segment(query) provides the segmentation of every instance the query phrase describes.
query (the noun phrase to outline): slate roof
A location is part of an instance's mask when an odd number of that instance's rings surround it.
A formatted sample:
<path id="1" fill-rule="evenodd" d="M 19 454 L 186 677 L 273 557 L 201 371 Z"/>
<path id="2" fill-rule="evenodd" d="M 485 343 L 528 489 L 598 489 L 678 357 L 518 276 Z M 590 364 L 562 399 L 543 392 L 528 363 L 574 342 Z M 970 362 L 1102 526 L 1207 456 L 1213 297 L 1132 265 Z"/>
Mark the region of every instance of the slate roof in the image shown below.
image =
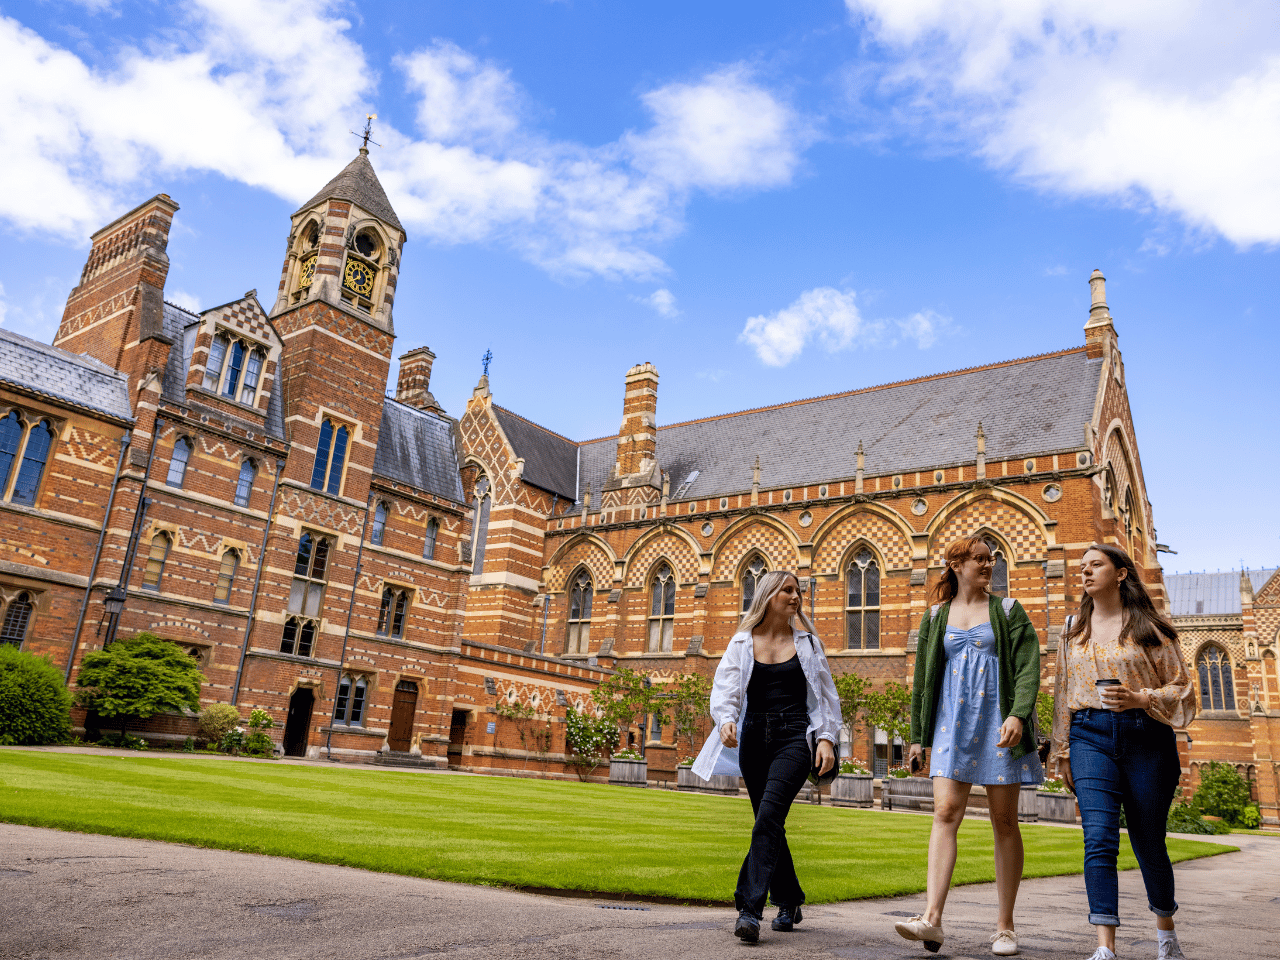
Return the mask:
<path id="1" fill-rule="evenodd" d="M 457 452 L 454 442 L 454 420 L 422 411 L 388 397 L 384 401 L 378 442 L 375 453 L 374 474 L 421 489 L 459 504 L 464 502 Z"/>
<path id="2" fill-rule="evenodd" d="M 367 155 L 367 151 L 362 147 L 360 154 L 312 198 L 295 212 L 294 216 L 325 200 L 332 199 L 348 200 L 358 205 L 384 222 L 404 232 L 403 228 L 394 211 Z"/>
<path id="3" fill-rule="evenodd" d="M 1230 570 L 1210 573 L 1165 574 L 1164 579 L 1169 598 L 1172 616 L 1219 615 L 1239 615 L 1242 611 L 1240 592 L 1240 570 Z M 1276 568 L 1245 570 L 1256 594 L 1276 572 Z"/>
<path id="4" fill-rule="evenodd" d="M 129 394 L 127 377 L 97 359 L 50 346 L 0 327 L 0 383 L 10 384 L 44 396 L 64 404 L 130 422 L 134 420 Z"/>
<path id="5" fill-rule="evenodd" d="M 577 499 L 578 444 L 495 404 L 493 410 L 499 424 L 518 456 L 526 460 L 522 479 L 528 483 L 572 501 Z"/>
<path id="6" fill-rule="evenodd" d="M 863 442 L 867 474 L 894 474 L 974 462 L 978 422 L 983 421 L 988 459 L 1038 456 L 1082 448 L 1085 425 L 1091 420 L 1102 360 L 1090 360 L 1081 348 L 1031 358 L 662 427 L 657 430 L 657 461 L 669 475 L 673 496 L 695 469 L 699 473 L 680 500 L 750 491 L 754 461 L 760 457 L 762 488 L 811 484 L 854 477 L 858 442 Z M 616 460 L 616 436 L 581 443 L 578 497 L 590 483 L 594 510 Z"/>

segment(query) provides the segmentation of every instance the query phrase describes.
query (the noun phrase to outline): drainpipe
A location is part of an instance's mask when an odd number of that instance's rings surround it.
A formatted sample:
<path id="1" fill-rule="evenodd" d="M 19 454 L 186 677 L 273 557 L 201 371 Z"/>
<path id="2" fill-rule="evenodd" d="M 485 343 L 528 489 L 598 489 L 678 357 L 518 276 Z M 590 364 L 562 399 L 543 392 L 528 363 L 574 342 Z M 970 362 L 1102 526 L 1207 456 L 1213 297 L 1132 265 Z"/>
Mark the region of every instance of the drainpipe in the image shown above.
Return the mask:
<path id="1" fill-rule="evenodd" d="M 151 500 L 146 495 L 159 436 L 165 425 L 165 420 L 157 415 L 153 425 L 152 440 L 139 494 L 139 500 L 120 578 L 114 591 L 115 597 L 122 605 L 127 597 L 127 587 L 132 565 L 136 554 L 137 542 L 140 535 L 143 518 Z M 112 617 L 103 646 L 105 650 L 114 641 L 120 616 L 118 611 Z"/>
<path id="2" fill-rule="evenodd" d="M 366 506 L 366 514 L 362 527 L 351 597 L 337 673 L 334 702 L 334 712 L 330 722 L 325 746 L 327 759 L 332 763 L 331 746 L 333 727 L 336 720 L 337 700 L 337 691 L 341 684 L 343 666 L 345 662 L 345 654 L 349 639 L 356 592 L 362 568 L 362 555 L 369 518 L 375 494 L 371 487 Z"/>
<path id="3" fill-rule="evenodd" d="M 126 431 L 121 439 L 121 448 L 106 507 L 103 525 L 95 551 L 81 608 L 73 637 L 72 645 L 64 678 L 64 682 L 69 682 L 80 635 L 86 616 L 94 580 L 111 515 L 112 508 L 125 456 L 131 442 L 131 432 Z"/>
<path id="4" fill-rule="evenodd" d="M 277 459 L 274 485 L 260 550 L 258 566 L 251 595 L 249 615 L 247 619 L 240 657 L 231 700 L 231 705 L 236 705 L 248 648 L 250 635 L 256 612 L 256 605 L 262 573 L 265 566 L 266 554 L 270 527 L 274 516 L 274 510 L 280 481 L 284 466 L 284 460 Z"/>
<path id="5" fill-rule="evenodd" d="M 549 603 L 549 591 L 543 595 L 543 617 L 541 641 L 540 651 L 540 655 L 545 656 L 545 646 L 547 627 L 547 622 Z"/>

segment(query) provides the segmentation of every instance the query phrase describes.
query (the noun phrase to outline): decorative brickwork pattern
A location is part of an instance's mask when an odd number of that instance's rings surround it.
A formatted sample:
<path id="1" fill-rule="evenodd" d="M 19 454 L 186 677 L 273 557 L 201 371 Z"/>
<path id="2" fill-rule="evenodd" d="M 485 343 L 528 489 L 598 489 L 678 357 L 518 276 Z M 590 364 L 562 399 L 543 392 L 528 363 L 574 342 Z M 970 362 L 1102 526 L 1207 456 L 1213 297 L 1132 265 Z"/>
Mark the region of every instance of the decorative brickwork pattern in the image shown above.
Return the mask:
<path id="1" fill-rule="evenodd" d="M 613 582 L 613 564 L 603 549 L 597 544 L 588 540 L 581 540 L 562 555 L 548 574 L 547 589 L 553 592 L 564 591 L 568 576 L 582 565 L 589 570 L 595 590 L 607 589 Z"/>
<path id="2" fill-rule="evenodd" d="M 756 550 L 763 554 L 770 570 L 795 570 L 798 564 L 798 558 L 789 538 L 775 526 L 765 523 L 753 523 L 736 531 L 728 540 L 717 549 L 713 567 L 712 581 L 727 581 L 736 579 L 738 565 L 748 552 Z"/>
<path id="3" fill-rule="evenodd" d="M 266 315 L 254 298 L 245 298 L 226 305 L 205 316 L 206 321 L 210 317 L 220 324 L 233 327 L 266 344 L 275 343 L 275 336 L 272 331 Z"/>
<path id="4" fill-rule="evenodd" d="M 645 586 L 645 581 L 658 558 L 662 557 L 670 563 L 678 581 L 683 584 L 695 581 L 698 576 L 698 563 L 696 555 L 687 542 L 677 536 L 666 534 L 654 538 L 643 545 L 638 552 L 628 559 L 628 575 L 626 586 L 630 588 Z"/>
<path id="5" fill-rule="evenodd" d="M 930 546 L 931 565 L 942 566 L 945 549 L 954 540 L 973 535 L 986 526 L 1005 538 L 1018 562 L 1045 559 L 1047 546 L 1046 541 L 1032 518 L 1016 507 L 993 499 L 983 499 L 968 505 L 957 512 L 936 532 Z"/>
<path id="6" fill-rule="evenodd" d="M 875 544 L 882 553 L 888 569 L 909 569 L 911 565 L 912 547 L 897 526 L 879 515 L 869 512 L 855 513 L 841 521 L 825 536 L 815 552 L 813 571 L 820 575 L 840 575 L 840 564 L 848 548 L 855 540 L 865 539 Z"/>

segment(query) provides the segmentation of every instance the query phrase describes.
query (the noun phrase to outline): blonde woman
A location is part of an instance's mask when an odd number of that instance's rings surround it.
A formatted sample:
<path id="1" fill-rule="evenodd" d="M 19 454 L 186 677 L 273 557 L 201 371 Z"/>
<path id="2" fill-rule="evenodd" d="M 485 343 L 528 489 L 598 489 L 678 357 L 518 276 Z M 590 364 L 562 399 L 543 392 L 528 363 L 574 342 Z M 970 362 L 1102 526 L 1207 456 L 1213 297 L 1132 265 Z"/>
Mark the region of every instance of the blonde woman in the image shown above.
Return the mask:
<path id="1" fill-rule="evenodd" d="M 1080 562 L 1083 592 L 1079 615 L 1069 620 L 1058 654 L 1053 738 L 1061 774 L 1079 800 L 1084 838 L 1084 871 L 1090 922 L 1096 928 L 1098 947 L 1090 960 L 1114 960 L 1119 905 L 1117 871 L 1120 810 L 1125 810 L 1130 842 L 1141 869 L 1150 909 L 1156 916 L 1158 960 L 1180 960 L 1184 957 L 1175 932 L 1174 876 L 1165 841 L 1167 815 L 1182 773 L 1173 728 L 1188 726 L 1196 714 L 1195 690 L 1171 622 L 1156 610 L 1129 555 L 1116 546 L 1093 544 Z"/>
<path id="2" fill-rule="evenodd" d="M 933 605 L 920 624 L 912 698 L 910 761 L 913 769 L 920 767 L 924 748 L 931 748 L 929 771 L 933 781 L 934 810 L 927 864 L 927 904 L 924 914 L 894 924 L 905 939 L 921 941 L 928 951 L 937 952 L 943 943 L 942 916 L 957 857 L 959 830 L 973 783 L 983 784 L 986 792 L 994 838 L 998 911 L 996 932 L 990 939 L 992 952 L 1000 957 L 1019 953 L 1013 913 L 1023 867 L 1024 850 L 1016 813 L 1021 784 L 1044 781 L 1033 724 L 1040 674 L 1039 641 L 1027 615 L 1019 603 L 989 594 L 994 558 L 986 539 L 976 535 L 951 542 L 945 552 L 946 570 L 932 592 Z"/>
<path id="3" fill-rule="evenodd" d="M 716 726 L 692 768 L 704 780 L 715 774 L 741 775 L 746 784 L 755 816 L 750 846 L 740 872 L 734 899 L 739 913 L 733 933 L 745 942 L 757 942 L 767 897 L 779 909 L 771 928 L 789 932 L 802 918 L 800 906 L 805 900 L 786 839 L 785 822 L 792 802 L 812 769 L 823 775 L 833 767 L 841 717 L 839 701 L 823 649 L 803 611 L 798 577 L 788 571 L 773 571 L 761 577 L 753 599 L 717 668 L 709 708 Z"/>

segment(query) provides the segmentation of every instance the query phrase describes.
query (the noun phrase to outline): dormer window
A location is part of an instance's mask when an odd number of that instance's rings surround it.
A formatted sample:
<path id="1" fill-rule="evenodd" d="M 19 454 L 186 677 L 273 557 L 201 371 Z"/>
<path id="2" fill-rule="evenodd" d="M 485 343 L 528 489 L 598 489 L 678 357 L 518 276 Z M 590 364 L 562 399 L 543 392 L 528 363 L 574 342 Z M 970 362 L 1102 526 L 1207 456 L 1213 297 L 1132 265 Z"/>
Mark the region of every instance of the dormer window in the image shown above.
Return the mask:
<path id="1" fill-rule="evenodd" d="M 227 332 L 219 331 L 214 337 L 209 350 L 203 385 L 206 389 L 218 392 L 230 399 L 252 407 L 256 401 L 258 387 L 266 357 L 265 349 L 254 342 L 238 337 L 233 339 Z"/>

